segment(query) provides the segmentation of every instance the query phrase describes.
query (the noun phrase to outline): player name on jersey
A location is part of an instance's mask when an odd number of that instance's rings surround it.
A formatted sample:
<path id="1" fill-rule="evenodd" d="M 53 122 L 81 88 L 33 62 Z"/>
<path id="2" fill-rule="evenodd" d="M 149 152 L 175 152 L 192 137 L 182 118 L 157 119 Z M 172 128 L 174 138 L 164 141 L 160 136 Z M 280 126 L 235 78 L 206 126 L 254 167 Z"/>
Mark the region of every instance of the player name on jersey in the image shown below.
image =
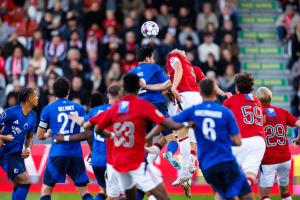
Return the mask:
<path id="1" fill-rule="evenodd" d="M 222 112 L 217 111 L 203 110 L 195 110 L 195 116 L 203 116 L 217 118 L 222 118 Z"/>
<path id="2" fill-rule="evenodd" d="M 58 107 L 58 110 L 59 112 L 70 111 L 74 110 L 74 105 L 70 105 L 66 106 L 62 106 Z"/>

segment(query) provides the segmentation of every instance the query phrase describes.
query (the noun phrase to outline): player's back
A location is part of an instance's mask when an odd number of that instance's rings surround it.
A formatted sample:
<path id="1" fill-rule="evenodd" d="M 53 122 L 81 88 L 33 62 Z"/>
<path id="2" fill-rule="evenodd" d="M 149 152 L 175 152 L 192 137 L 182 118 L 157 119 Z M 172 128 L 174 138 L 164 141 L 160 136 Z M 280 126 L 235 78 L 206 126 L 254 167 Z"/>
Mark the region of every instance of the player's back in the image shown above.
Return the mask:
<path id="1" fill-rule="evenodd" d="M 266 114 L 266 121 L 264 125 L 265 126 L 266 140 L 266 144 L 267 148 L 262 162 L 264 164 L 272 164 L 279 163 L 287 161 L 291 159 L 291 155 L 289 149 L 287 134 L 287 126 L 295 126 L 297 118 L 292 115 L 287 111 L 283 109 L 273 106 L 262 106 Z"/>
<path id="2" fill-rule="evenodd" d="M 256 136 L 264 136 L 265 135 L 263 127 L 263 118 L 264 112 L 262 106 L 260 102 L 253 94 L 249 93 L 250 94 L 236 94 L 224 101 L 224 106 L 228 107 L 233 113 L 234 114 L 239 126 L 242 138 L 246 138 Z"/>
<path id="3" fill-rule="evenodd" d="M 68 115 L 72 113 L 76 114 L 80 116 L 84 117 L 85 111 L 82 106 L 67 99 L 62 98 L 55 101 L 44 108 L 41 115 L 41 123 L 52 130 L 52 138 L 54 138 L 56 134 L 73 135 L 79 133 L 83 131 L 83 129 L 70 119 L 69 119 Z M 80 142 L 72 142 L 56 143 L 52 142 L 52 144 L 49 156 L 51 157 L 56 156 L 71 156 L 82 157 L 82 152 Z"/>
<path id="4" fill-rule="evenodd" d="M 236 121 L 233 115 L 230 110 L 215 102 L 207 101 L 200 104 L 192 107 L 190 111 L 188 111 L 191 117 L 190 120 L 194 121 L 197 125 L 195 129 L 195 135 L 197 140 L 198 148 L 198 154 L 200 162 L 201 168 L 204 170 L 212 166 L 222 162 L 235 161 L 234 157 L 231 150 L 232 143 L 230 137 L 232 135 L 239 134 L 239 130 L 237 126 Z"/>
<path id="5" fill-rule="evenodd" d="M 168 80 L 168 78 L 164 73 L 160 66 L 156 65 L 157 64 L 146 63 L 142 63 L 128 73 L 137 74 L 142 81 L 146 84 L 150 85 L 163 83 Z M 164 97 L 161 93 L 160 91 L 148 90 L 144 89 L 140 89 L 139 93 L 138 94 L 141 98 L 145 99 L 153 103 L 164 102 L 165 102 L 165 98 Z"/>

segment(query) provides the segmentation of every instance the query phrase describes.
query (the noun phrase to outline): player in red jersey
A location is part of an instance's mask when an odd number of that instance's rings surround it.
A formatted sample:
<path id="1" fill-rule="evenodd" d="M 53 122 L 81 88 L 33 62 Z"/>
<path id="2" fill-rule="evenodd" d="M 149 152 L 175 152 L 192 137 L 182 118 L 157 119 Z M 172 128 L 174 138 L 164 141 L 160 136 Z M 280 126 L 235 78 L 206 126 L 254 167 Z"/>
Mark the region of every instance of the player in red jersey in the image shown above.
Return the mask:
<path id="1" fill-rule="evenodd" d="M 287 135 L 287 126 L 296 127 L 300 128 L 300 121 L 295 117 L 285 110 L 271 105 L 272 96 L 272 92 L 268 88 L 264 87 L 259 87 L 256 94 L 263 106 L 263 108 L 266 114 L 266 121 L 264 127 L 266 134 L 266 151 L 262 161 L 261 168 L 259 184 L 260 188 L 260 195 L 262 200 L 269 200 L 270 191 L 273 186 L 275 175 L 277 176 L 277 180 L 279 187 L 280 192 L 282 200 L 292 200 L 292 197 L 290 196 L 288 187 L 289 183 L 289 177 L 291 166 L 291 154 L 289 149 L 289 145 Z M 298 133 L 298 137 L 295 141 L 296 143 L 300 143 L 300 136 Z"/>
<path id="2" fill-rule="evenodd" d="M 151 121 L 157 124 L 161 124 L 169 128 L 177 129 L 183 127 L 175 124 L 168 120 L 150 103 L 137 97 L 139 89 L 139 77 L 134 74 L 127 74 L 123 79 L 124 95 L 121 100 L 112 106 L 104 115 L 101 121 L 99 121 L 96 127 L 96 133 L 103 134 L 101 131 L 107 127 L 113 126 L 113 133 L 106 135 L 114 139 L 114 147 L 112 151 L 113 155 L 113 166 L 117 172 L 118 177 L 126 195 L 126 198 L 131 200 L 136 198 L 136 189 L 135 184 L 141 188 L 145 192 L 150 192 L 158 199 L 164 200 L 169 199 L 162 183 L 161 178 L 154 175 L 152 171 L 153 167 L 150 163 L 148 166 L 145 162 L 145 138 L 148 121 Z"/>
<path id="3" fill-rule="evenodd" d="M 236 118 L 239 126 L 242 139 L 242 145 L 239 147 L 232 147 L 233 153 L 236 157 L 238 162 L 242 168 L 245 173 L 247 178 L 250 185 L 254 185 L 259 168 L 265 152 L 266 147 L 264 137 L 265 136 L 263 124 L 264 122 L 264 114 L 262 106 L 258 99 L 251 93 L 254 87 L 254 80 L 251 74 L 243 72 L 235 76 L 236 90 L 237 94 L 234 95 L 230 98 L 224 101 L 224 106 L 228 107 L 232 111 Z"/>
<path id="4" fill-rule="evenodd" d="M 200 96 L 198 82 L 205 78 L 205 76 L 202 72 L 200 68 L 192 65 L 187 59 L 185 52 L 181 50 L 175 49 L 169 53 L 166 60 L 166 67 L 172 83 L 171 90 L 172 94 L 179 103 L 183 110 L 198 104 L 202 102 L 202 97 Z M 196 158 L 196 141 L 193 129 L 184 129 L 176 134 L 178 135 L 180 150 L 182 155 L 182 159 L 181 168 L 178 179 L 172 185 L 177 185 L 192 176 L 189 172 L 192 172 L 196 169 L 194 165 Z M 217 94 L 223 96 L 231 97 L 231 93 L 224 93 L 218 86 L 217 90 Z M 179 110 L 176 106 L 173 110 L 173 114 L 177 114 Z M 189 155 L 192 153 L 192 156 Z"/>

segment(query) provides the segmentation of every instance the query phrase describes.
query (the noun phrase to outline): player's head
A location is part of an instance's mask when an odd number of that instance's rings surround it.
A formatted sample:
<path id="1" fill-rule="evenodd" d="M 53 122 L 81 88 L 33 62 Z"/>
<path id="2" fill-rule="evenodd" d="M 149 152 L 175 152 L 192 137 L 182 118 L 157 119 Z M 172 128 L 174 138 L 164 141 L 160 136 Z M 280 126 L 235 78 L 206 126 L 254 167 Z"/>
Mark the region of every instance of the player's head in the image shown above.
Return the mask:
<path id="1" fill-rule="evenodd" d="M 261 87 L 257 89 L 256 94 L 256 95 L 260 101 L 263 105 L 270 105 L 271 103 L 272 98 L 272 94 L 271 90 L 266 87 Z"/>
<path id="2" fill-rule="evenodd" d="M 215 81 L 209 78 L 204 78 L 206 79 L 201 80 L 200 85 L 201 94 L 205 100 L 206 97 L 207 98 L 215 98 L 216 96 L 216 86 Z"/>
<path id="3" fill-rule="evenodd" d="M 21 90 L 19 94 L 19 99 L 20 103 L 24 104 L 25 103 L 30 103 L 28 104 L 32 107 L 36 107 L 38 104 L 38 95 L 35 89 L 27 87 L 22 89 Z"/>
<path id="4" fill-rule="evenodd" d="M 252 92 L 254 88 L 254 79 L 251 73 L 243 72 L 241 73 L 240 73 L 235 76 L 235 80 L 236 88 L 237 93 L 247 94 Z"/>
<path id="5" fill-rule="evenodd" d="M 155 63 L 154 62 L 153 48 L 151 46 L 147 45 L 148 46 L 143 46 L 138 50 L 136 54 L 137 54 L 137 58 L 139 62 Z"/>
<path id="6" fill-rule="evenodd" d="M 140 81 L 139 77 L 135 74 L 128 74 L 123 77 L 123 84 L 124 92 L 135 94 L 137 94 L 140 88 Z"/>
<path id="7" fill-rule="evenodd" d="M 104 103 L 103 96 L 101 93 L 97 92 L 96 92 L 92 94 L 90 102 L 90 108 L 94 108 L 95 107 L 103 104 Z"/>
<path id="8" fill-rule="evenodd" d="M 69 80 L 64 77 L 60 77 L 56 79 L 53 86 L 54 90 L 54 93 L 56 97 L 61 98 L 67 98 L 69 94 L 70 86 L 70 84 Z"/>
<path id="9" fill-rule="evenodd" d="M 119 98 L 120 94 L 120 90 L 121 90 L 120 86 L 119 86 L 115 84 L 110 86 L 109 86 L 107 90 L 107 93 L 108 99 L 114 99 Z"/>
<path id="10" fill-rule="evenodd" d="M 176 48 L 177 49 L 172 50 L 169 54 L 176 53 L 180 54 L 185 57 L 186 57 L 186 55 L 185 51 L 181 50 L 180 50 Z"/>

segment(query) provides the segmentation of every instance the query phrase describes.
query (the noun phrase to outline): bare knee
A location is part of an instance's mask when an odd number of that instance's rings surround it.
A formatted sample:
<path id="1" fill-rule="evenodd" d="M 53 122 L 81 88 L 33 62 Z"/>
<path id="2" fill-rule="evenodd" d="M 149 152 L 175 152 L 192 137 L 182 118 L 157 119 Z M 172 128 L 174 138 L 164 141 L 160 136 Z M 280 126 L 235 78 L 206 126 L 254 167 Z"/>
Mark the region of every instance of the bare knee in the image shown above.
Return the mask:
<path id="1" fill-rule="evenodd" d="M 42 187 L 41 192 L 41 196 L 47 195 L 51 195 L 53 190 L 53 187 L 43 184 Z"/>
<path id="2" fill-rule="evenodd" d="M 282 195 L 286 194 L 290 191 L 288 189 L 288 184 L 287 186 L 279 186 L 281 196 Z"/>
<path id="3" fill-rule="evenodd" d="M 14 186 L 27 184 L 31 184 L 31 182 L 30 178 L 26 172 L 20 174 L 14 178 L 13 183 Z"/>
<path id="4" fill-rule="evenodd" d="M 80 196 L 84 196 L 84 195 L 89 193 L 87 186 L 78 187 L 77 185 L 76 190 L 79 192 Z"/>

